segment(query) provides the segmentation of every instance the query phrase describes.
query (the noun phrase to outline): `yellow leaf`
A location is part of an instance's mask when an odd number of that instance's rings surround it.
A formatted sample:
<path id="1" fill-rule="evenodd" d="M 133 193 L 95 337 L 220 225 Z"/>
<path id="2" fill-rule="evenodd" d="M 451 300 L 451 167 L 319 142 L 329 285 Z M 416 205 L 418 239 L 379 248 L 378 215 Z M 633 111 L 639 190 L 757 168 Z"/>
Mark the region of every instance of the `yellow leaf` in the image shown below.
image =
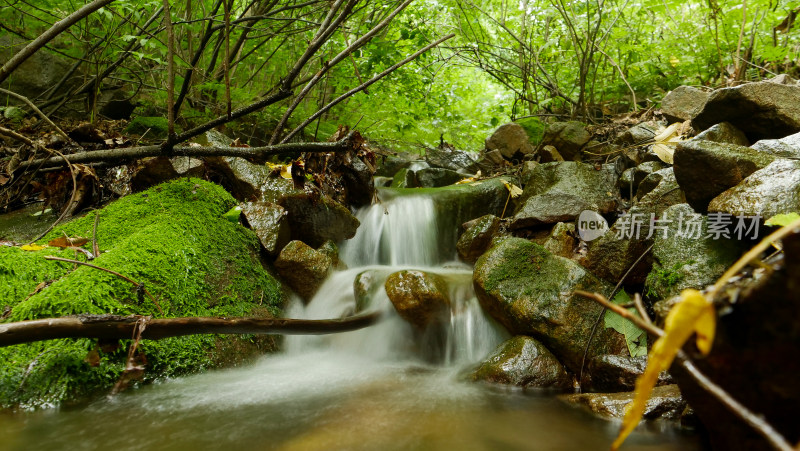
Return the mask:
<path id="1" fill-rule="evenodd" d="M 675 56 L 671 56 L 669 60 L 670 64 L 673 68 L 679 65 L 680 64 L 680 60 L 676 57 Z"/>
<path id="2" fill-rule="evenodd" d="M 504 180 L 503 182 L 505 187 L 508 189 L 512 198 L 516 198 L 517 197 L 523 193 L 523 190 L 517 186 L 508 182 Z"/>
<path id="3" fill-rule="evenodd" d="M 455 183 L 458 184 L 463 184 L 472 183 L 478 181 L 482 176 L 480 169 L 475 176 L 471 177 L 465 178 Z"/>
<path id="4" fill-rule="evenodd" d="M 697 345 L 702 353 L 706 354 L 710 351 L 714 336 L 715 330 L 716 313 L 711 303 L 697 290 L 688 289 L 681 292 L 681 300 L 669 313 L 665 322 L 665 335 L 661 337 L 654 343 L 649 355 L 647 367 L 642 375 L 637 379 L 634 399 L 627 407 L 619 435 L 611 446 L 611 450 L 617 450 L 638 424 L 644 412 L 651 392 L 656 383 L 660 373 L 669 368 L 677 353 L 693 333 L 697 334 Z"/>
<path id="5" fill-rule="evenodd" d="M 48 246 L 43 246 L 35 244 L 28 244 L 21 246 L 21 249 L 25 251 L 38 251 L 43 249 L 47 247 Z"/>
<path id="6" fill-rule="evenodd" d="M 654 137 L 654 144 L 652 148 L 654 153 L 663 161 L 669 164 L 673 164 L 673 156 L 676 144 L 681 141 L 680 132 L 683 123 L 674 123 L 662 130 L 658 135 Z"/>

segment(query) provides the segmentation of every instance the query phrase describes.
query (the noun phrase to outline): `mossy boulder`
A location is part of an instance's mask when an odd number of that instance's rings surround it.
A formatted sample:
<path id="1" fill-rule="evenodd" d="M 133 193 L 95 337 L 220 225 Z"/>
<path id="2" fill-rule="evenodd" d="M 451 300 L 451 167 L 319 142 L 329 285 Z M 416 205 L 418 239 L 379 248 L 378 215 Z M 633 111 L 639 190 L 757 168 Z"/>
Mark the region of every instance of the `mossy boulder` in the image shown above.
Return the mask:
<path id="1" fill-rule="evenodd" d="M 396 311 L 404 319 L 421 330 L 432 324 L 440 323 L 449 312 L 450 304 L 447 287 L 443 279 L 437 275 L 415 270 L 404 270 L 389 275 L 386 280 L 385 285 L 386 292 Z"/>
<path id="2" fill-rule="evenodd" d="M 479 367 L 472 375 L 472 379 L 496 383 L 520 386 L 526 388 L 545 388 L 563 390 L 571 388 L 572 384 L 571 378 L 556 357 L 543 345 L 535 339 L 525 336 L 515 336 L 500 345 Z"/>
<path id="3" fill-rule="evenodd" d="M 538 146 L 541 142 L 548 126 L 537 117 L 529 117 L 527 118 L 517 120 L 516 123 L 522 127 L 528 135 L 529 141 L 533 147 Z"/>
<path id="4" fill-rule="evenodd" d="M 500 230 L 501 221 L 497 216 L 489 214 L 471 221 L 471 226 L 462 234 L 457 243 L 457 250 L 460 257 L 465 261 L 473 263 L 491 246 L 493 240 Z"/>
<path id="5" fill-rule="evenodd" d="M 220 186 L 197 179 L 179 179 L 123 198 L 98 211 L 97 237 L 101 253 L 91 263 L 120 273 L 144 285 L 158 302 L 158 307 L 148 297 L 140 298 L 130 283 L 104 271 L 44 259 L 48 254 L 75 259 L 75 251 L 50 247 L 33 252 L 7 247 L 0 249 L 0 299 L 12 309 L 8 322 L 80 314 L 151 315 L 155 317 L 208 316 L 271 316 L 279 314 L 283 299 L 281 286 L 264 268 L 259 258 L 258 240 L 251 230 L 223 218 L 223 214 L 237 204 Z M 98 351 L 98 342 L 88 339 L 60 339 L 0 348 L 0 407 L 27 406 L 50 406 L 83 399 L 94 394 L 108 391 L 118 379 L 125 365 L 128 339 L 116 347 L 103 342 L 95 359 L 87 359 L 87 355 Z M 272 339 L 247 336 L 195 335 L 142 342 L 139 348 L 147 360 L 144 381 L 177 376 L 236 362 L 274 345 Z M 39 243 L 65 235 L 91 237 L 95 214 L 89 214 L 58 227 Z"/>
<path id="6" fill-rule="evenodd" d="M 550 350 L 573 372 L 579 372 L 583 354 L 593 327 L 602 309 L 600 305 L 574 294 L 575 289 L 608 294 L 612 287 L 598 279 L 571 260 L 551 254 L 541 246 L 524 239 L 509 238 L 502 241 L 480 257 L 476 263 L 473 275 L 473 283 L 478 298 L 485 311 L 503 325 L 513 334 L 531 336 L 539 340 Z M 600 327 L 596 332 L 589 348 L 589 355 L 618 354 L 626 348 L 622 334 Z"/>

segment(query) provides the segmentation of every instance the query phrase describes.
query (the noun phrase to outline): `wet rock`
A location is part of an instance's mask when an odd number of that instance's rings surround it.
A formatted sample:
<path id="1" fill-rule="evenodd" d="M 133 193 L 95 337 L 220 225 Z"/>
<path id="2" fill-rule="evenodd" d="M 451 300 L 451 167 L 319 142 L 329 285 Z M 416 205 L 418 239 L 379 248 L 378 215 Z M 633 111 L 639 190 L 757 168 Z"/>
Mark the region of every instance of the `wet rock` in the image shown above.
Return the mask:
<path id="1" fill-rule="evenodd" d="M 400 155 L 398 156 L 385 156 L 380 162 L 377 167 L 375 175 L 380 176 L 392 177 L 400 170 L 407 167 L 414 158 L 409 155 Z"/>
<path id="2" fill-rule="evenodd" d="M 647 363 L 647 356 L 634 357 L 619 355 L 602 355 L 592 358 L 587 365 L 585 375 L 584 390 L 601 393 L 627 392 L 635 389 L 636 380 L 645 370 Z M 657 385 L 665 385 L 674 383 L 666 371 L 659 375 Z"/>
<path id="3" fill-rule="evenodd" d="M 133 164 L 128 166 L 130 190 L 133 192 L 141 191 L 150 187 L 178 177 L 199 177 L 204 174 L 203 161 L 199 159 L 188 157 L 175 157 L 171 158 L 163 157 L 154 157 L 140 160 Z"/>
<path id="4" fill-rule="evenodd" d="M 653 173 L 668 167 L 668 165 L 659 160 L 660 161 L 650 161 L 642 163 L 635 167 L 632 175 L 633 183 L 636 188 L 638 195 L 638 188 L 642 181 L 648 176 Z M 643 195 L 647 193 L 642 193 Z"/>
<path id="5" fill-rule="evenodd" d="M 728 122 L 721 122 L 723 123 L 716 124 L 695 136 L 692 140 L 701 141 L 709 141 L 721 143 L 735 144 L 741 146 L 751 146 L 749 141 L 743 132 Z"/>
<path id="6" fill-rule="evenodd" d="M 391 185 L 392 188 L 411 188 L 416 187 L 416 181 L 415 172 L 407 168 L 403 168 L 398 171 L 393 177 Z"/>
<path id="7" fill-rule="evenodd" d="M 703 108 L 709 98 L 710 94 L 706 92 L 696 88 L 688 86 L 680 86 L 667 94 L 662 100 L 661 109 L 662 114 L 671 122 L 682 122 L 694 118 Z"/>
<path id="8" fill-rule="evenodd" d="M 771 155 L 741 146 L 704 141 L 685 141 L 678 144 L 674 154 L 674 170 L 675 176 L 681 188 L 684 192 L 688 203 L 697 211 L 702 213 L 706 212 L 709 202 L 724 191 L 736 185 L 749 175 L 771 163 L 776 158 Z"/>
<path id="9" fill-rule="evenodd" d="M 650 123 L 640 123 L 630 128 L 616 137 L 615 142 L 624 146 L 638 145 L 652 141 L 657 134 L 658 126 Z"/>
<path id="10" fill-rule="evenodd" d="M 671 166 L 667 168 L 661 169 L 648 173 L 636 186 L 635 194 L 637 198 L 642 199 L 659 186 L 665 179 L 669 179 L 668 183 L 673 183 L 677 186 L 674 175 L 674 170 Z M 648 164 L 644 162 L 641 166 Z"/>
<path id="11" fill-rule="evenodd" d="M 619 218 L 604 235 L 588 243 L 587 255 L 579 261 L 594 274 L 602 279 L 616 283 L 633 266 L 626 279 L 626 283 L 636 284 L 643 283 L 652 266 L 652 255 L 644 253 L 653 242 L 653 236 L 650 236 L 650 219 L 659 217 L 669 206 L 686 202 L 685 198 L 677 183 L 671 167 L 652 174 L 642 182 L 642 186 L 651 177 L 660 177 L 660 181 L 656 187 L 640 198 L 638 202 L 624 215 Z M 640 261 L 633 267 L 636 260 Z M 641 255 L 646 255 L 640 260 Z"/>
<path id="12" fill-rule="evenodd" d="M 425 158 L 429 165 L 433 168 L 441 168 L 468 174 L 474 174 L 477 170 L 477 163 L 468 152 L 457 150 L 446 146 L 443 148 L 428 149 Z"/>
<path id="13" fill-rule="evenodd" d="M 800 131 L 800 86 L 766 82 L 759 82 L 715 90 L 709 97 L 702 110 L 692 118 L 693 127 L 697 130 L 704 130 L 715 124 L 726 121 L 743 131 L 751 142 L 763 139 L 780 138 Z"/>
<path id="14" fill-rule="evenodd" d="M 336 242 L 351 238 L 355 235 L 359 222 L 347 208 L 324 195 L 304 193 L 295 193 L 284 196 L 278 203 L 287 210 L 292 239 L 302 241 L 313 247 L 318 247 L 329 240 Z"/>
<path id="15" fill-rule="evenodd" d="M 460 258 L 467 262 L 474 263 L 490 246 L 493 239 L 499 231 L 501 223 L 500 219 L 496 216 L 490 214 L 472 221 L 472 225 L 462 234 L 457 243 L 456 247 Z"/>
<path id="16" fill-rule="evenodd" d="M 271 172 L 266 166 L 254 164 L 240 157 L 214 157 L 205 159 L 209 172 L 209 178 L 225 187 L 235 198 L 241 201 L 253 201 L 262 197 L 262 187 L 269 182 Z M 277 198 L 263 197 L 267 201 L 276 202 Z M 291 181 L 276 177 L 286 182 L 291 186 Z"/>
<path id="17" fill-rule="evenodd" d="M 488 150 L 483 153 L 479 162 L 479 166 L 486 166 L 501 165 L 505 163 L 505 160 L 500 150 L 496 149 L 492 150 Z"/>
<path id="18" fill-rule="evenodd" d="M 635 167 L 624 170 L 621 175 L 617 183 L 621 196 L 628 199 L 632 199 L 636 195 L 638 184 L 634 184 L 633 178 Z"/>
<path id="19" fill-rule="evenodd" d="M 616 185 L 616 174 L 612 165 L 604 165 L 599 171 L 592 165 L 575 162 L 553 162 L 539 165 L 533 170 L 519 202 L 519 206 L 510 225 L 512 229 L 526 228 L 542 224 L 549 224 L 574 220 L 582 211 L 591 209 L 600 213 L 607 213 L 616 209 L 618 201 Z"/>
<path id="20" fill-rule="evenodd" d="M 247 225 L 254 231 L 261 244 L 268 254 L 274 256 L 278 254 L 290 240 L 290 233 L 286 210 L 282 207 L 274 203 L 263 201 L 248 202 L 241 205 L 243 215 Z"/>
<path id="21" fill-rule="evenodd" d="M 377 270 L 371 269 L 359 273 L 355 278 L 353 283 L 354 295 L 356 304 L 355 313 L 359 313 L 367 310 L 370 306 L 374 297 L 383 286 L 382 281 L 381 272 Z"/>
<path id="22" fill-rule="evenodd" d="M 571 388 L 572 384 L 571 378 L 558 360 L 546 347 L 536 340 L 530 337 L 519 335 L 508 340 L 499 346 L 479 367 L 472 375 L 471 379 L 518 386 L 526 388 L 548 388 L 560 390 L 565 390 Z"/>
<path id="23" fill-rule="evenodd" d="M 356 156 L 350 156 L 341 166 L 339 170 L 340 171 L 345 192 L 343 201 L 348 205 L 355 207 L 367 206 L 371 204 L 375 196 L 375 185 L 373 179 L 373 174 L 369 167 L 361 159 Z"/>
<path id="24" fill-rule="evenodd" d="M 554 146 L 563 159 L 569 161 L 576 160 L 580 160 L 580 151 L 591 139 L 591 135 L 586 129 L 584 124 L 574 121 L 568 122 L 556 122 L 549 125 L 545 133 L 543 144 Z"/>
<path id="25" fill-rule="evenodd" d="M 756 150 L 780 157 L 796 159 L 800 159 L 800 133 L 795 134 L 780 139 L 774 140 L 767 139 L 758 141 L 750 147 Z"/>
<path id="26" fill-rule="evenodd" d="M 713 283 L 738 259 L 742 252 L 742 242 L 735 239 L 727 239 L 721 236 L 716 237 L 708 231 L 708 217 L 699 215 L 687 204 L 679 204 L 670 207 L 663 212 L 661 219 L 667 229 L 656 232 L 652 254 L 654 258 L 653 268 L 647 277 L 645 288 L 649 296 L 661 299 L 679 294 L 683 289 L 690 288 L 701 289 Z"/>
<path id="27" fill-rule="evenodd" d="M 634 399 L 634 392 L 622 392 L 620 393 L 590 393 L 567 395 L 562 395 L 558 397 L 569 403 L 579 405 L 604 418 L 621 420 L 624 416 L 626 406 Z M 666 385 L 654 388 L 647 402 L 643 416 L 643 420 L 679 420 L 687 405 L 677 385 Z"/>
<path id="28" fill-rule="evenodd" d="M 477 260 L 473 275 L 473 282 L 478 299 L 486 312 L 503 325 L 513 334 L 528 335 L 537 338 L 549 349 L 573 372 L 578 372 L 590 332 L 602 307 L 572 293 L 577 289 L 607 293 L 610 287 L 596 278 L 573 261 L 552 255 L 541 246 L 519 238 L 508 238 L 493 247 Z M 595 335 L 589 348 L 590 354 L 616 354 L 627 348 L 621 335 L 610 329 L 601 328 Z"/>
<path id="29" fill-rule="evenodd" d="M 414 326 L 423 329 L 432 324 L 441 322 L 449 313 L 450 303 L 447 293 L 447 286 L 443 279 L 436 275 L 415 270 L 406 270 L 394 273 L 388 276 L 385 283 L 385 288 L 388 296 L 399 315 Z"/>
<path id="30" fill-rule="evenodd" d="M 538 162 L 529 160 L 522 163 L 522 168 L 520 176 L 520 179 L 523 187 L 527 185 L 530 178 L 532 172 L 539 164 Z"/>
<path id="31" fill-rule="evenodd" d="M 532 153 L 534 149 L 524 128 L 516 123 L 509 123 L 501 126 L 486 140 L 485 147 L 487 151 L 498 150 L 506 160 L 520 159 L 525 155 Z"/>
<path id="32" fill-rule="evenodd" d="M 766 219 L 778 214 L 796 212 L 800 211 L 800 161 L 780 159 L 751 174 L 739 184 L 722 193 L 711 201 L 709 205 L 709 211 L 730 213 L 734 215 L 754 216 L 759 215 Z"/>
<path id="33" fill-rule="evenodd" d="M 374 184 L 376 188 L 383 187 L 390 187 L 392 183 L 393 179 L 389 177 L 380 176 L 376 176 L 372 179 L 374 180 Z"/>
<path id="34" fill-rule="evenodd" d="M 336 243 L 332 240 L 328 240 L 320 246 L 317 250 L 325 254 L 331 259 L 333 267 L 337 269 L 346 269 L 346 265 L 340 260 L 339 255 L 339 249 Z"/>
<path id="35" fill-rule="evenodd" d="M 775 263 L 774 270 L 765 272 L 764 276 L 756 279 L 746 278 L 730 288 L 719 309 L 714 344 L 708 357 L 694 359 L 695 363 L 704 374 L 752 412 L 757 412 L 791 444 L 800 441 L 795 412 L 800 404 L 800 385 L 796 383 L 800 370 L 800 329 L 798 319 L 800 315 L 800 235 L 792 234 L 783 240 L 784 259 Z M 774 450 L 762 437 L 702 388 L 677 365 L 673 365 L 670 371 L 707 431 L 712 449 Z"/>
<path id="36" fill-rule="evenodd" d="M 294 291 L 306 301 L 310 300 L 324 281 L 332 267 L 332 260 L 323 252 L 317 251 L 301 241 L 294 240 L 287 244 L 281 251 L 275 262 L 275 267 L 280 275 Z"/>
<path id="37" fill-rule="evenodd" d="M 537 153 L 540 158 L 540 163 L 556 162 L 560 162 L 565 161 L 564 159 L 555 147 L 551 145 L 544 145 Z"/>
<path id="38" fill-rule="evenodd" d="M 572 258 L 576 244 L 575 223 L 562 223 L 555 224 L 548 239 L 543 245 L 544 248 L 554 255 L 567 258 Z"/>
<path id="39" fill-rule="evenodd" d="M 453 184 L 461 180 L 465 176 L 460 173 L 449 169 L 437 168 L 426 168 L 415 172 L 416 180 L 416 187 L 427 188 L 431 188 L 445 186 Z"/>

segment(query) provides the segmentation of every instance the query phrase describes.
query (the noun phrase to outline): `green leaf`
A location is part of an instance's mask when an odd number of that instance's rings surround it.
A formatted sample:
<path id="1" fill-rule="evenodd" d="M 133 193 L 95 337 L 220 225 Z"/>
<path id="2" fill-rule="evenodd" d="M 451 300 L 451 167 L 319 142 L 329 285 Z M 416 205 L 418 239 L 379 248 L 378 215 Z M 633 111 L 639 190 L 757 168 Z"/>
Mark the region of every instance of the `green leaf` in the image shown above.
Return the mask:
<path id="1" fill-rule="evenodd" d="M 800 219 L 800 215 L 795 212 L 785 214 L 779 214 L 772 217 L 768 219 L 765 223 L 766 226 L 773 226 L 782 227 L 788 225 L 794 221 Z"/>
<path id="2" fill-rule="evenodd" d="M 639 328 L 629 320 L 610 310 L 607 310 L 604 316 L 605 327 L 614 329 L 625 337 L 626 344 L 632 357 L 642 356 L 647 354 L 647 335 L 645 331 Z M 631 303 L 631 298 L 623 291 L 621 291 L 614 297 L 613 302 L 619 305 L 623 305 Z M 635 308 L 631 307 L 628 311 L 638 316 Z"/>
<path id="3" fill-rule="evenodd" d="M 229 221 L 234 223 L 238 223 L 242 211 L 241 207 L 237 206 L 231 209 L 227 212 L 223 214 L 223 217 Z"/>

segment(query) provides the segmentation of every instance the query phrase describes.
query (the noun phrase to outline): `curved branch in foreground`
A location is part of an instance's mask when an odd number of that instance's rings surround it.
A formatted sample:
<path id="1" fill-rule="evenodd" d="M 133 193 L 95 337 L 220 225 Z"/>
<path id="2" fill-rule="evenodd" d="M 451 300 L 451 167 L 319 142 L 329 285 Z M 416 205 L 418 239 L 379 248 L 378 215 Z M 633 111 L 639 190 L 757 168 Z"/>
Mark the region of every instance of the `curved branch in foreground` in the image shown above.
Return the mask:
<path id="1" fill-rule="evenodd" d="M 227 156 L 232 157 L 241 157 L 256 162 L 265 162 L 268 157 L 282 154 L 343 152 L 353 149 L 355 133 L 351 132 L 348 136 L 338 141 L 331 142 L 290 143 L 259 147 L 200 147 L 184 146 L 174 147 L 170 156 L 211 157 Z M 82 164 L 102 162 L 111 163 L 148 157 L 163 156 L 162 145 L 157 145 L 136 147 L 99 150 L 84 152 L 80 152 L 68 155 L 69 161 L 74 164 Z M 23 169 L 40 165 L 44 168 L 61 166 L 67 164 L 63 157 L 50 157 L 21 163 L 18 168 Z"/>
<path id="2" fill-rule="evenodd" d="M 137 324 L 144 317 L 146 326 L 140 338 L 154 340 L 171 337 L 200 334 L 275 334 L 312 335 L 345 332 L 361 329 L 375 324 L 380 318 L 381 314 L 376 312 L 339 319 L 321 320 L 311 320 L 272 318 L 236 318 L 194 317 L 151 319 L 142 316 L 96 315 L 84 315 L 34 320 L 0 324 L 0 347 L 45 340 L 65 338 L 131 339 Z"/>

